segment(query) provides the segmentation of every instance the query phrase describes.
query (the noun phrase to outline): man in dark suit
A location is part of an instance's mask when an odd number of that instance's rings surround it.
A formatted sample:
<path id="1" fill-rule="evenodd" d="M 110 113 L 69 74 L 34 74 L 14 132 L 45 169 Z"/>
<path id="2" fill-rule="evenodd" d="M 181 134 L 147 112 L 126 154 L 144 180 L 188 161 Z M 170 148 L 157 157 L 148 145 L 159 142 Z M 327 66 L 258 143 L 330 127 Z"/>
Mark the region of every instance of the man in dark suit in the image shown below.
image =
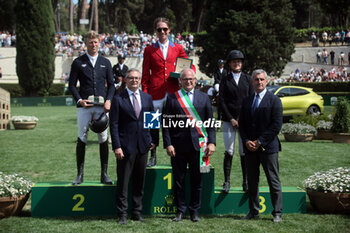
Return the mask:
<path id="1" fill-rule="evenodd" d="M 121 54 L 119 54 L 118 57 L 118 63 L 112 67 L 113 71 L 115 87 L 120 87 L 121 83 L 122 85 L 122 80 L 126 77 L 126 73 L 128 70 L 128 66 L 124 64 L 125 58 L 125 56 Z"/>
<path id="2" fill-rule="evenodd" d="M 220 84 L 221 79 L 227 75 L 227 71 L 224 67 L 225 62 L 223 61 L 225 60 L 219 59 L 218 62 L 218 67 L 215 69 L 214 74 L 214 85 L 216 84 Z"/>
<path id="3" fill-rule="evenodd" d="M 218 67 L 215 69 L 214 74 L 214 88 L 213 99 L 216 100 L 217 114 L 218 119 L 221 119 L 222 111 L 221 112 L 221 107 L 219 103 L 219 88 L 221 80 L 227 75 L 227 71 L 224 67 L 225 63 L 225 61 L 221 59 L 219 59 L 218 62 Z"/>
<path id="4" fill-rule="evenodd" d="M 251 77 L 243 72 L 242 71 L 244 56 L 242 52 L 238 50 L 231 50 L 226 59 L 231 71 L 224 77 L 223 77 L 220 83 L 219 94 L 219 103 L 221 107 L 223 124 L 222 130 L 223 132 L 223 139 L 225 147 L 224 159 L 223 163 L 224 175 L 223 193 L 228 193 L 230 189 L 230 177 L 232 162 L 236 145 L 236 135 L 238 135 L 238 146 L 239 148 L 238 153 L 240 158 L 242 173 L 242 188 L 244 192 L 248 190 L 246 166 L 246 158 L 243 150 L 243 146 L 239 136 L 239 123 L 238 125 L 239 116 L 243 99 L 248 96 L 253 94 L 254 91 L 251 82 Z"/>
<path id="5" fill-rule="evenodd" d="M 282 150 L 278 135 L 282 125 L 282 119 L 283 113 L 281 101 L 278 97 L 267 91 L 266 87 L 268 82 L 265 70 L 255 70 L 252 75 L 253 77 L 252 83 L 256 94 L 252 95 L 244 99 L 239 120 L 239 130 L 243 142 L 246 155 L 248 172 L 248 182 L 249 204 L 250 212 L 242 219 L 255 219 L 259 217 L 259 177 L 260 173 L 259 168 L 261 163 L 265 172 L 269 186 L 272 205 L 274 209 L 272 213 L 274 222 L 282 222 L 282 191 L 279 176 L 278 152 Z"/>
<path id="6" fill-rule="evenodd" d="M 144 221 L 141 215 L 142 205 L 142 200 L 144 192 L 144 181 L 145 177 L 148 151 L 154 147 L 154 143 L 149 130 L 143 128 L 144 112 L 149 111 L 153 111 L 152 97 L 138 89 L 141 79 L 140 72 L 136 69 L 131 69 L 127 71 L 126 80 L 126 89 L 113 98 L 110 115 L 110 130 L 113 150 L 117 159 L 117 192 L 116 200 L 120 224 L 126 224 L 128 204 L 127 195 L 128 197 L 128 186 L 131 175 L 133 177 L 132 190 L 132 214 L 131 219 L 137 221 Z"/>
<path id="7" fill-rule="evenodd" d="M 192 221 L 196 222 L 200 221 L 198 213 L 201 206 L 201 201 L 202 177 L 200 171 L 200 148 L 199 141 L 200 135 L 196 127 L 186 126 L 180 127 L 181 122 L 186 123 L 193 115 L 187 112 L 192 106 L 199 115 L 200 120 L 205 121 L 213 118 L 211 105 L 208 96 L 199 90 L 195 90 L 196 80 L 194 71 L 188 68 L 183 70 L 180 75 L 180 81 L 182 89 L 168 96 L 163 111 L 163 141 L 168 155 L 171 156 L 171 161 L 174 179 L 174 194 L 178 212 L 173 220 L 176 222 L 180 221 L 184 218 L 186 210 L 185 189 L 185 177 L 188 163 L 191 183 L 191 200 L 189 204 L 189 209 Z M 215 130 L 213 127 L 206 128 L 207 136 L 206 150 L 204 152 L 205 157 L 214 154 L 216 141 Z M 167 122 L 175 122 L 180 123 L 176 126 L 164 125 Z M 180 103 L 180 99 L 187 103 L 182 102 L 185 106 Z"/>
<path id="8" fill-rule="evenodd" d="M 77 104 L 77 112 L 78 134 L 76 149 L 76 157 L 78 174 L 72 185 L 77 185 L 83 182 L 85 151 L 88 135 L 89 125 L 92 119 L 98 119 L 104 112 L 108 112 L 110 110 L 111 100 L 114 95 L 115 89 L 113 85 L 113 76 L 111 62 L 98 54 L 99 42 L 99 36 L 97 32 L 89 31 L 85 37 L 85 43 L 87 47 L 87 53 L 75 59 L 72 64 L 69 79 L 69 88 Z M 105 184 L 113 184 L 107 174 L 108 160 L 108 152 L 107 129 L 97 135 L 100 145 L 101 177 L 101 182 Z M 102 106 L 92 104 L 91 102 L 99 102 Z M 78 91 L 77 84 L 79 80 L 80 87 Z"/>

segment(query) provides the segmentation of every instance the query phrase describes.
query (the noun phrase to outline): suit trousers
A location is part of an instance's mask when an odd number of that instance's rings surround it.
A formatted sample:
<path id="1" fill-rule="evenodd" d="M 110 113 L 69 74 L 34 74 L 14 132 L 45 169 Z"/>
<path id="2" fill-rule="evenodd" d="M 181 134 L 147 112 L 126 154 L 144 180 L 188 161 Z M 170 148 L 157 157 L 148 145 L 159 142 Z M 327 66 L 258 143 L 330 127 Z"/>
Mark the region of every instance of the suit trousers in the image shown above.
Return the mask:
<path id="1" fill-rule="evenodd" d="M 139 153 L 137 148 L 136 152 L 130 155 L 126 155 L 122 160 L 117 160 L 117 180 L 116 203 L 119 216 L 126 216 L 128 208 L 128 188 L 129 184 L 130 176 L 132 176 L 132 214 L 137 215 L 141 213 L 142 209 L 142 203 L 144 192 L 144 187 L 146 170 L 147 158 L 147 153 L 143 154 Z"/>
<path id="2" fill-rule="evenodd" d="M 185 180 L 187 169 L 187 164 L 188 164 L 190 176 L 191 197 L 189 207 L 190 214 L 197 214 L 201 206 L 202 177 L 202 175 L 200 172 L 200 166 L 199 161 L 200 157 L 199 152 L 194 150 L 193 151 L 182 153 L 177 152 L 175 157 L 171 157 L 171 161 L 174 180 L 174 191 L 175 201 L 177 206 L 178 212 L 185 214 L 186 212 L 185 184 Z"/>
<path id="3" fill-rule="evenodd" d="M 277 216 L 277 215 L 282 216 L 282 192 L 281 185 L 279 177 L 279 172 L 278 153 L 274 153 L 268 154 L 260 152 L 252 152 L 246 153 L 246 157 L 248 176 L 248 183 L 249 203 L 250 213 L 254 215 L 259 215 L 259 188 L 260 164 L 262 164 L 268 183 L 270 191 L 270 195 L 273 209 L 272 215 Z"/>

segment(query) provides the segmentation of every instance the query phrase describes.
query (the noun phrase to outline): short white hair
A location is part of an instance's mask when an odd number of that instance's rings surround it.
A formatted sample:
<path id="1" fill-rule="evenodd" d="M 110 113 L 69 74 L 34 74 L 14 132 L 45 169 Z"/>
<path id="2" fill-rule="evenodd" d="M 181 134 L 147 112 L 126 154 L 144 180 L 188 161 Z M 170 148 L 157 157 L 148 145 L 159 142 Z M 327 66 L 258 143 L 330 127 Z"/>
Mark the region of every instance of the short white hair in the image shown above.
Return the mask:
<path id="1" fill-rule="evenodd" d="M 183 69 L 180 73 L 180 78 L 183 78 L 185 71 L 191 71 L 194 77 L 195 77 L 195 74 L 194 70 L 193 70 L 189 68 L 187 68 Z"/>
<path id="2" fill-rule="evenodd" d="M 258 75 L 262 73 L 264 73 L 266 81 L 267 79 L 268 81 L 268 76 L 266 72 L 262 69 L 257 69 L 253 71 L 252 75 L 253 79 L 256 75 Z"/>

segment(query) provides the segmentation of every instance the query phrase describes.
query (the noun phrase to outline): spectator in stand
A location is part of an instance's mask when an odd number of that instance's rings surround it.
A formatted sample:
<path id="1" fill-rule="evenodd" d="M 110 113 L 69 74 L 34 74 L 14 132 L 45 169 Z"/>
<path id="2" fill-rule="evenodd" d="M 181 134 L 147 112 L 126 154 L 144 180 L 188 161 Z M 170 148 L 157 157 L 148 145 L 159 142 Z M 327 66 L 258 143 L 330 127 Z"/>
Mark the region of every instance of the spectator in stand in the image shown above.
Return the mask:
<path id="1" fill-rule="evenodd" d="M 323 47 L 325 47 L 327 40 L 328 35 L 326 31 L 325 30 L 322 34 L 322 37 Z"/>
<path id="2" fill-rule="evenodd" d="M 341 50 L 340 57 L 340 65 L 343 66 L 345 65 L 345 53 L 342 51 Z"/>
<path id="3" fill-rule="evenodd" d="M 346 34 L 346 40 L 348 47 L 350 44 L 350 29 L 348 29 L 348 32 Z"/>
<path id="4" fill-rule="evenodd" d="M 328 36 L 328 39 L 327 39 L 329 43 L 329 46 L 332 46 L 333 38 L 333 34 L 331 31 Z"/>
<path id="5" fill-rule="evenodd" d="M 322 53 L 320 49 L 319 49 L 316 55 L 317 59 L 317 63 L 321 63 L 322 62 L 321 59 Z"/>
<path id="6" fill-rule="evenodd" d="M 331 49 L 330 56 L 331 60 L 331 64 L 334 65 L 334 62 L 335 58 L 334 60 L 335 56 L 335 52 L 332 50 Z"/>
<path id="7" fill-rule="evenodd" d="M 314 32 L 312 32 L 311 38 L 312 42 L 312 46 L 315 47 L 316 47 L 317 38 Z"/>
<path id="8" fill-rule="evenodd" d="M 341 36 L 341 45 L 343 46 L 345 39 L 345 34 L 346 34 L 344 30 L 342 30 L 340 34 Z"/>
<path id="9" fill-rule="evenodd" d="M 328 64 L 328 53 L 326 49 L 323 49 L 322 56 L 323 62 L 324 64 Z"/>

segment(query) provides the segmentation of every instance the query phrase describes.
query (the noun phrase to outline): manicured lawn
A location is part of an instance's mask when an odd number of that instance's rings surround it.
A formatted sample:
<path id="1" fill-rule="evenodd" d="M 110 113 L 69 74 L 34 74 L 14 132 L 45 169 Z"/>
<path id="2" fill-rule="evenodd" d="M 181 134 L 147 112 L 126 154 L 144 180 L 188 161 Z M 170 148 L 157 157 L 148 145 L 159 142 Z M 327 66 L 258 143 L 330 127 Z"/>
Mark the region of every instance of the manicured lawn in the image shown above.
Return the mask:
<path id="1" fill-rule="evenodd" d="M 308 214 L 285 214 L 282 224 L 272 224 L 270 214 L 263 215 L 260 221 L 240 221 L 240 215 L 218 216 L 203 216 L 200 223 L 195 224 L 188 220 L 178 223 L 173 223 L 169 216 L 153 217 L 146 217 L 146 223 L 128 221 L 128 225 L 120 226 L 117 222 L 115 217 L 44 218 L 30 218 L 30 212 L 30 199 L 19 217 L 13 217 L 0 220 L 0 232 L 153 232 L 350 232 L 350 222 L 349 216 L 341 215 L 326 215 L 315 213 L 308 204 Z M 33 115 L 39 118 L 38 126 L 33 130 L 18 130 L 0 131 L 0 171 L 7 173 L 19 173 L 26 176 L 35 182 L 52 181 L 72 181 L 76 176 L 75 157 L 75 141 L 77 136 L 76 111 L 75 107 L 16 107 L 12 109 L 11 115 Z M 350 167 L 350 145 L 344 144 L 336 144 L 329 141 L 315 141 L 307 143 L 293 143 L 285 142 L 281 134 L 282 148 L 280 155 L 280 177 L 283 186 L 301 186 L 303 180 L 315 172 L 341 166 Z M 100 168 L 97 136 L 91 133 L 87 149 L 85 171 L 85 180 L 99 180 Z M 222 139 L 222 133 L 218 131 L 216 152 L 211 158 L 211 163 L 215 168 L 215 186 L 220 187 L 223 182 L 222 166 L 224 150 Z M 232 168 L 231 181 L 232 186 L 241 186 L 241 174 L 239 158 L 235 155 Z M 110 151 L 109 168 L 108 172 L 111 179 L 116 179 L 116 164 L 114 156 Z M 169 164 L 169 159 L 164 150 L 158 147 L 158 164 Z M 265 177 L 262 171 L 261 176 L 261 186 L 268 186 Z"/>

